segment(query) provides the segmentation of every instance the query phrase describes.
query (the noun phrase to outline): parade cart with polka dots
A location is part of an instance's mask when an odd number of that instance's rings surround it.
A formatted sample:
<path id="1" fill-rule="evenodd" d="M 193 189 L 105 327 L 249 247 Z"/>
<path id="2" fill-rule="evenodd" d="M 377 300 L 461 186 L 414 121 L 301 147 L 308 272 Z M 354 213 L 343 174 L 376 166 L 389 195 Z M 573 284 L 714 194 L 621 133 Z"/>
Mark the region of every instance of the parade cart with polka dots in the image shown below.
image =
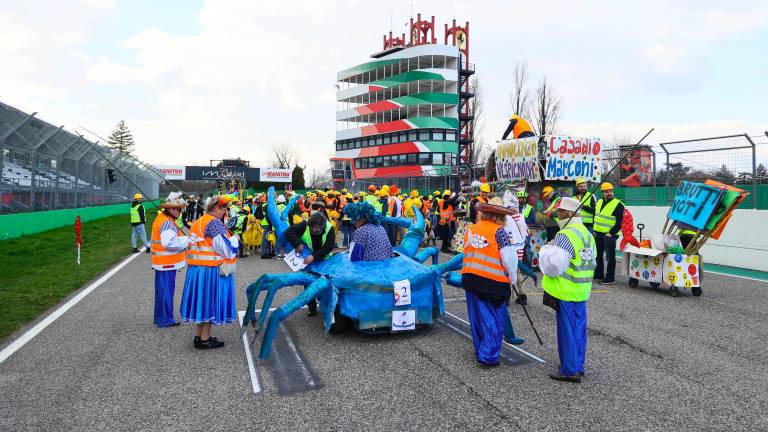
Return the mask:
<path id="1" fill-rule="evenodd" d="M 671 296 L 677 297 L 681 289 L 690 289 L 693 296 L 700 296 L 702 292 L 702 277 L 703 261 L 701 255 L 672 254 L 657 249 L 636 247 L 629 245 L 623 250 L 623 268 L 629 279 L 629 286 L 638 287 L 640 281 L 647 281 L 653 288 L 666 287 Z"/>

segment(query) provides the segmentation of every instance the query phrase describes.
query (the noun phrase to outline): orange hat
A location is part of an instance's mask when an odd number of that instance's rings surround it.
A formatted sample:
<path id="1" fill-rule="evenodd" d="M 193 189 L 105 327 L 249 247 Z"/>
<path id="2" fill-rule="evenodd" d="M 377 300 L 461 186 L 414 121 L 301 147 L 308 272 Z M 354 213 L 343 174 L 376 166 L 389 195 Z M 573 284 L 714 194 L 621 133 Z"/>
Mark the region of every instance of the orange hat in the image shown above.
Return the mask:
<path id="1" fill-rule="evenodd" d="M 368 190 L 372 192 L 376 191 L 376 186 L 372 184 L 368 186 Z"/>

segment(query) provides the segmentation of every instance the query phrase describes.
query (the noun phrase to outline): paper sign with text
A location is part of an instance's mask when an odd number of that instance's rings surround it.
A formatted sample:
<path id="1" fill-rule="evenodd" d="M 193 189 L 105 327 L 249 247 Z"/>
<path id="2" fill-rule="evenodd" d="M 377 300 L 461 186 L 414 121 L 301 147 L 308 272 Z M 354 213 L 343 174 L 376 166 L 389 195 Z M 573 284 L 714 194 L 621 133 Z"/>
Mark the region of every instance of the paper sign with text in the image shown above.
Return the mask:
<path id="1" fill-rule="evenodd" d="M 579 138 L 567 136 L 547 136 L 547 150 L 545 176 L 545 180 L 574 180 L 578 178 L 583 178 L 591 182 L 600 182 L 602 173 L 602 147 L 600 138 Z"/>
<path id="2" fill-rule="evenodd" d="M 717 208 L 722 198 L 724 191 L 716 187 L 694 182 L 683 181 L 678 188 L 673 202 L 668 213 L 668 219 L 682 223 L 700 230 L 705 229 L 707 223 Z"/>
<path id="3" fill-rule="evenodd" d="M 394 305 L 398 306 L 411 305 L 411 288 L 410 283 L 408 279 L 404 280 L 398 281 L 393 282 L 394 290 Z"/>
<path id="4" fill-rule="evenodd" d="M 520 138 L 519 139 L 499 141 L 495 154 L 496 170 L 497 176 L 500 181 L 510 181 L 526 179 L 529 182 L 537 182 L 541 181 L 538 165 L 538 137 Z"/>
<path id="5" fill-rule="evenodd" d="M 296 272 L 306 267 L 306 264 L 304 264 L 304 258 L 297 254 L 295 249 L 289 253 L 285 254 L 284 260 L 288 265 L 292 271 Z"/>
<path id="6" fill-rule="evenodd" d="M 416 320 L 416 311 L 412 309 L 410 310 L 394 310 L 392 313 L 392 321 L 391 328 L 393 332 L 399 331 L 410 330 L 415 330 Z"/>

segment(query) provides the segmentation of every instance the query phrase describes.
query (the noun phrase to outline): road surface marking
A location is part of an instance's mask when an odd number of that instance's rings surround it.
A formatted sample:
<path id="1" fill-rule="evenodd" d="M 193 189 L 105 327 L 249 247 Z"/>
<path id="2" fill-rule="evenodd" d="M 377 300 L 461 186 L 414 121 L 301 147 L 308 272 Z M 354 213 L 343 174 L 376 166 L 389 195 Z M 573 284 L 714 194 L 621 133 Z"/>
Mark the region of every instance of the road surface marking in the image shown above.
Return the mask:
<path id="1" fill-rule="evenodd" d="M 143 249 L 139 252 L 133 254 L 109 271 L 89 286 L 81 291 L 76 295 L 14 341 L 0 352 L 0 364 L 3 362 L 32 339 L 49 325 L 51 324 L 93 291 L 132 261 L 142 254 L 145 249 Z"/>
<path id="2" fill-rule="evenodd" d="M 258 370 L 255 365 L 252 353 L 248 339 L 247 332 L 243 332 L 242 336 L 249 373 L 252 384 L 253 392 L 256 394 L 261 393 L 263 390 Z M 238 311 L 239 320 L 242 324 L 242 322 L 246 311 Z"/>
<path id="3" fill-rule="evenodd" d="M 504 344 L 541 363 L 546 363 L 544 360 L 522 349 L 515 345 L 509 343 L 505 341 L 503 341 Z M 454 318 L 468 325 L 471 324 L 467 321 L 451 313 L 446 311 L 445 314 Z"/>

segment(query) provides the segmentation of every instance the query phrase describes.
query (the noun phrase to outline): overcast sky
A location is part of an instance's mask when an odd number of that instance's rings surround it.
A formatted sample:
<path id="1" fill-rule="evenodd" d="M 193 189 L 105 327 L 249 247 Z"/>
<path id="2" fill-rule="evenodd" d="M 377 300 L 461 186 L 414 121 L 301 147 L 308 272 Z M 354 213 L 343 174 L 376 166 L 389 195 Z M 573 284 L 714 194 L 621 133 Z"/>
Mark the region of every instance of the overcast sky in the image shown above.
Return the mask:
<path id="1" fill-rule="evenodd" d="M 270 166 L 270 147 L 277 142 L 289 143 L 310 168 L 323 168 L 332 152 L 335 130 L 335 71 L 366 62 L 370 54 L 381 49 L 382 35 L 391 29 L 402 34 L 411 11 L 436 16 L 438 41 L 443 38 L 443 22 L 470 20 L 470 56 L 484 91 L 484 137 L 492 143 L 500 136 L 510 113 L 511 72 L 516 62 L 527 61 L 535 82 L 545 74 L 562 101 L 561 133 L 637 140 L 649 127 L 657 127 L 649 142 L 737 133 L 757 135 L 768 129 L 768 1 L 646 1 L 637 3 L 610 1 L 397 1 L 123 0 L 4 0 L 0 7 L 0 100 L 57 125 L 65 124 L 70 130 L 82 125 L 105 137 L 122 118 L 134 132 L 138 157 L 155 164 L 207 164 L 209 159 L 238 156 L 251 161 L 253 166 Z M 768 159 L 768 146 L 763 145 L 760 158 Z"/>

